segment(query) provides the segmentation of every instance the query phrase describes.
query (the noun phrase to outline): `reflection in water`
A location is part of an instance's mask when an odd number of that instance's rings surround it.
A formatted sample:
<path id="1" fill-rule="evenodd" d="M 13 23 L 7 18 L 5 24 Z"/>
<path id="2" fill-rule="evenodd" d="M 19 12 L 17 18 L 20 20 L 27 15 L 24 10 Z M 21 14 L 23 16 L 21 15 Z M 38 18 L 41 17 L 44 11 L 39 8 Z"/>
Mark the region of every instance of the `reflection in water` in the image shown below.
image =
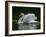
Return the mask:
<path id="1" fill-rule="evenodd" d="M 27 13 L 29 14 L 24 15 L 24 13 L 21 13 L 21 17 L 19 18 L 18 23 L 19 27 L 17 27 L 21 30 L 32 30 L 37 29 L 39 25 L 38 21 L 36 21 L 37 17 L 36 18 L 35 14 Z"/>

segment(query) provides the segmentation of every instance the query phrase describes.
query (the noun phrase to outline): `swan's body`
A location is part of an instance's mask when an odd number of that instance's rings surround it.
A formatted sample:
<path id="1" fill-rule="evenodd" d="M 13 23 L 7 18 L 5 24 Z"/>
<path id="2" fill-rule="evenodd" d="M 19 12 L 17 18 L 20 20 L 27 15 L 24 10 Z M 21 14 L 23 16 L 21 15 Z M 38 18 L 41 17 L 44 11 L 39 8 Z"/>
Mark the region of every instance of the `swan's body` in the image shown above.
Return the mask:
<path id="1" fill-rule="evenodd" d="M 20 18 L 18 21 L 19 29 L 22 30 L 32 29 L 36 29 L 37 28 L 36 25 L 37 27 L 36 23 L 39 22 L 34 20 L 38 18 L 34 16 L 36 15 L 34 14 L 27 14 L 25 15 L 24 15 L 21 17 Z M 31 25 L 31 23 L 32 23 L 32 24 Z M 34 23 L 36 24 L 33 24 Z"/>

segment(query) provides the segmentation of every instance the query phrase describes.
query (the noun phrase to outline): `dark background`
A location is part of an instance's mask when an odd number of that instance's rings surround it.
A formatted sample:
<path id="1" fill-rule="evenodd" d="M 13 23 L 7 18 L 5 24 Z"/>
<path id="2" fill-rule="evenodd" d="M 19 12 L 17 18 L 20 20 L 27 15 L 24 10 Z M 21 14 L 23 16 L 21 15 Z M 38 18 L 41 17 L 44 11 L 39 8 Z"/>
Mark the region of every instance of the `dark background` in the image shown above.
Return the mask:
<path id="1" fill-rule="evenodd" d="M 14 20 L 18 20 L 20 17 L 19 18 L 20 13 L 24 13 L 25 14 L 30 13 L 34 13 L 36 15 L 38 23 L 39 21 L 40 23 L 40 8 L 32 7 L 17 7 L 13 6 L 12 9 L 12 30 L 19 30 L 17 22 Z M 39 28 L 37 29 L 40 29 L 40 25 Z"/>

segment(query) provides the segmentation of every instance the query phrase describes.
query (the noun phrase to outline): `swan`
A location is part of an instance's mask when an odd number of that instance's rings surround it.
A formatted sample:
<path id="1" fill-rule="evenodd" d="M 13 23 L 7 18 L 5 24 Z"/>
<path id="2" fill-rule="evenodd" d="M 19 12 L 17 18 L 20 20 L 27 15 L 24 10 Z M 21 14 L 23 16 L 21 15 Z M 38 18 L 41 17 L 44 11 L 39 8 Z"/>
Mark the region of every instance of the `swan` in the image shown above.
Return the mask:
<path id="1" fill-rule="evenodd" d="M 27 13 L 29 14 L 24 15 L 24 13 L 21 13 L 21 16 L 18 21 L 19 29 L 22 30 L 27 30 L 31 29 L 29 30 L 33 29 L 37 29 L 37 27 L 35 27 L 39 24 L 35 24 L 39 22 L 35 20 L 38 18 L 34 15 L 36 14 Z"/>

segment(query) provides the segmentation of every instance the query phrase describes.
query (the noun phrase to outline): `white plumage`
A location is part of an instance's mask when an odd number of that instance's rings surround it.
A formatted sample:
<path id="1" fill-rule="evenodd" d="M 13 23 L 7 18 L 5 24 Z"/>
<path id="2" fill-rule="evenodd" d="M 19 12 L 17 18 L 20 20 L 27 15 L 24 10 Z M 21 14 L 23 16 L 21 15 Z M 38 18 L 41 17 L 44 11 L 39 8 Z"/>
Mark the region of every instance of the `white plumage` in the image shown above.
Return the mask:
<path id="1" fill-rule="evenodd" d="M 23 16 L 19 18 L 18 23 L 20 31 L 21 30 L 27 30 L 36 29 L 37 27 L 35 26 L 37 26 L 36 22 L 37 23 L 39 22 L 35 20 L 38 18 L 34 15 L 36 14 L 32 14 L 28 13 L 29 14 L 23 15 Z M 32 22 L 33 24 L 31 24 Z M 34 24 L 34 23 L 35 23 L 35 24 Z"/>

